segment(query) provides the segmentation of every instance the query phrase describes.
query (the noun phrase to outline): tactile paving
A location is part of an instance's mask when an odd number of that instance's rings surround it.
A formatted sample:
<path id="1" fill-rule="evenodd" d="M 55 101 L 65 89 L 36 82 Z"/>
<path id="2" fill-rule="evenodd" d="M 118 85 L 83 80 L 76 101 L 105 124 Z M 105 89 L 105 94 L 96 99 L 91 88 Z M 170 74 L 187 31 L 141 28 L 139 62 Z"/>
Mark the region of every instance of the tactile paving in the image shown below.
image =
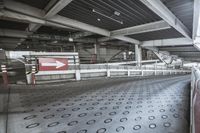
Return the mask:
<path id="1" fill-rule="evenodd" d="M 66 85 L 42 86 L 31 89 L 16 87 L 11 88 L 11 96 L 9 113 L 8 128 L 8 133 L 188 133 L 189 131 L 189 76 L 180 76 L 178 77 L 157 78 L 153 79 L 135 80 L 129 79 L 120 81 L 120 79 L 103 82 L 101 81 L 85 81 L 74 86 Z M 90 82 L 94 84 L 85 85 Z"/>

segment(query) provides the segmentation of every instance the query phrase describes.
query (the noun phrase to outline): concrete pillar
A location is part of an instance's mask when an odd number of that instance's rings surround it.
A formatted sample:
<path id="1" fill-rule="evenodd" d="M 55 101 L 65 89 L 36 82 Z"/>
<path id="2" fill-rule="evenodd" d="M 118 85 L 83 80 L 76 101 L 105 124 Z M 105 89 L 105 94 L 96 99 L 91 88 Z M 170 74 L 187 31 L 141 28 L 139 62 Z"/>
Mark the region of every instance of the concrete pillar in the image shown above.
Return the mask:
<path id="1" fill-rule="evenodd" d="M 142 54 L 142 50 L 140 46 L 139 45 L 135 45 L 135 61 L 137 61 L 137 64 L 135 64 L 139 67 L 141 67 Z"/>
<path id="2" fill-rule="evenodd" d="M 96 43 L 94 45 L 94 53 L 96 56 L 96 61 L 99 62 L 100 60 L 100 45 Z"/>
<path id="3" fill-rule="evenodd" d="M 76 52 L 77 52 L 76 48 L 76 44 L 74 44 L 73 47 L 73 51 Z"/>

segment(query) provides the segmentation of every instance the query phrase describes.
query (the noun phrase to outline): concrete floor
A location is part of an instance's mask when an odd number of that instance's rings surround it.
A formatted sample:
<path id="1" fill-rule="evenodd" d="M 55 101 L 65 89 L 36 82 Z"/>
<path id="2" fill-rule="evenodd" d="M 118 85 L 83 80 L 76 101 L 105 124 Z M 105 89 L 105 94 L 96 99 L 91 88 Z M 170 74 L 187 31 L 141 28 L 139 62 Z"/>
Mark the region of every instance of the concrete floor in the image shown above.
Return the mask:
<path id="1" fill-rule="evenodd" d="M 11 86 L 11 90 L 8 120 L 8 133 L 118 133 L 116 132 L 125 133 L 189 133 L 189 89 L 190 76 L 178 76 L 176 77 L 161 77 L 139 80 L 128 78 L 92 80 L 88 81 L 75 82 L 62 84 L 42 85 L 34 87 L 22 86 Z"/>

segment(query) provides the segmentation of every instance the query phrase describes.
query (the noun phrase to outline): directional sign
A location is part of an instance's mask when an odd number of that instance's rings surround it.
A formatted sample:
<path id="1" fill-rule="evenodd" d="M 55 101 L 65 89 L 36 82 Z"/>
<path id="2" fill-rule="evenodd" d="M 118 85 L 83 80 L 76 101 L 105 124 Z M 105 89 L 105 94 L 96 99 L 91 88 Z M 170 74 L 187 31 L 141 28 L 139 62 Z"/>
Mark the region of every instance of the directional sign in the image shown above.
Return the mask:
<path id="1" fill-rule="evenodd" d="M 63 70 L 67 70 L 68 66 L 68 59 L 66 58 L 38 58 L 39 64 L 39 71 L 52 71 Z"/>

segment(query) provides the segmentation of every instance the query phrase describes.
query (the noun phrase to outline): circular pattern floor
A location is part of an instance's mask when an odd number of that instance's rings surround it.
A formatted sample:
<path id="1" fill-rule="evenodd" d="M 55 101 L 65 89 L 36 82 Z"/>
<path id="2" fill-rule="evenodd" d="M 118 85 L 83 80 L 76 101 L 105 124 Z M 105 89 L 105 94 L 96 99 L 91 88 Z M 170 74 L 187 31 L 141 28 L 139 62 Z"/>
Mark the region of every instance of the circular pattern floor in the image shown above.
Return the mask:
<path id="1" fill-rule="evenodd" d="M 24 88 L 28 86 L 19 86 L 11 88 L 11 96 L 9 113 L 8 128 L 8 133 L 87 133 L 188 133 L 189 129 L 189 125 L 188 121 L 189 117 L 189 76 L 180 76 L 178 77 L 155 78 L 138 80 L 131 79 L 121 80 L 120 79 L 103 81 L 99 80 L 86 81 L 79 83 L 71 83 L 59 85 L 47 86 L 43 86 L 33 89 Z"/>

